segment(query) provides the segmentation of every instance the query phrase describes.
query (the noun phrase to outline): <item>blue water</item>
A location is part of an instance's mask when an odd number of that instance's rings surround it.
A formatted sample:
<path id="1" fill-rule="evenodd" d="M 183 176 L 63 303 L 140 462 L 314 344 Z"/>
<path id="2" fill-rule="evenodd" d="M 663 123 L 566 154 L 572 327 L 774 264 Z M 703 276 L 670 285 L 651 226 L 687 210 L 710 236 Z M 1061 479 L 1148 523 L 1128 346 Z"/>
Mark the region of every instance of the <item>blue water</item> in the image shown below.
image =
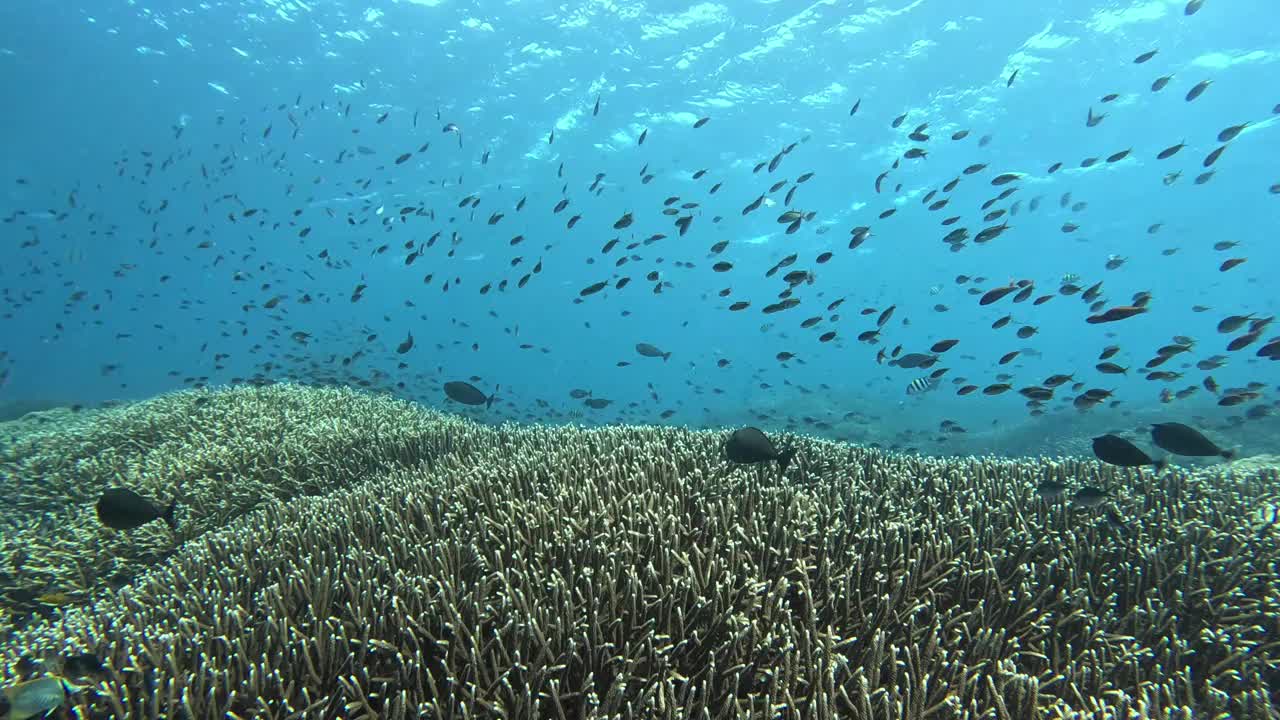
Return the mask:
<path id="1" fill-rule="evenodd" d="M 1121 401 L 1089 410 L 1097 429 L 1124 428 L 1145 415 L 1193 419 L 1228 432 L 1251 406 L 1273 404 L 1279 367 L 1254 354 L 1276 331 L 1235 353 L 1215 325 L 1228 314 L 1274 315 L 1280 171 L 1276 168 L 1280 11 L 1268 0 L 1209 0 L 1190 18 L 1180 2 L 599 3 L 463 3 L 439 2 L 7 3 L 0 11 L 0 71 L 6 90 L 2 184 L 4 402 L 91 403 L 256 378 L 356 384 L 445 407 L 442 382 L 468 379 L 499 398 L 491 410 L 467 412 L 488 420 L 752 424 L 934 450 L 937 424 L 947 418 L 976 433 L 998 426 L 1055 429 L 1077 416 L 1070 383 L 1033 419 L 1017 390 L 1062 372 Z M 1112 324 L 1087 325 L 1087 303 L 1057 293 L 1067 272 L 1086 287 L 1102 280 L 1106 307 L 1129 304 L 1134 292 L 1151 292 L 1150 313 Z M 926 373 L 877 363 L 877 351 L 925 352 L 943 337 L 961 340 L 935 367 L 950 368 L 936 391 L 908 397 L 906 385 Z M 747 216 L 741 210 L 776 182 L 811 172 L 791 206 L 817 215 L 790 236 L 778 221 L 790 183 Z M 1041 306 L 1004 300 L 984 308 L 966 291 L 1026 279 L 1053 299 Z M 1208 374 L 1224 389 L 1261 382 L 1256 400 L 1225 408 L 1203 386 L 1188 398 L 1161 403 L 1160 392 L 1199 386 Z M 1195 348 L 1159 369 L 1184 372 L 1175 382 L 1145 380 L 1142 365 L 1176 334 L 1195 338 Z M 1008 219 L 1011 229 L 992 242 L 951 253 L 941 238 L 957 226 L 976 232 Z M 1020 212 L 986 223 L 979 205 L 1002 190 L 989 181 L 1000 172 L 1024 173 L 1013 196 L 990 207 Z M 1192 183 L 1222 129 L 1248 121 L 1202 186 Z M 791 270 L 811 270 L 814 282 L 794 288 L 799 307 L 766 316 Z M 930 212 L 920 200 L 977 162 L 988 168 L 963 179 L 944 210 Z M 667 197 L 699 203 L 685 237 L 661 211 Z M 991 385 L 1002 371 L 1014 376 L 1005 395 L 955 394 L 960 384 Z M 1094 370 L 1101 348 L 1115 344 L 1127 377 Z M 888 305 L 897 309 L 875 345 L 855 339 L 867 329 Z M 912 146 L 927 149 L 927 159 L 902 161 L 877 194 L 873 182 Z M 614 403 L 597 411 L 568 396 L 577 387 Z M 851 227 L 871 226 L 872 237 L 856 251 L 847 248 Z M 672 352 L 669 361 L 637 356 L 639 341 Z M 404 256 L 438 231 L 441 237 L 409 267 Z M 752 169 L 797 142 L 775 171 Z M 583 287 L 607 279 L 611 288 L 576 302 Z M 1217 353 L 1229 359 L 1209 373 L 1193 365 Z M 768 279 L 764 272 L 792 252 L 796 263 Z M 1183 98 L 1202 79 L 1214 82 L 1194 103 Z M 1187 147 L 1167 161 L 1155 155 L 1182 140 Z M 611 225 L 628 210 L 636 222 L 620 232 Z M 1230 256 L 1249 260 L 1225 273 L 1217 269 Z M 1153 94 L 1152 81 L 1173 74 L 1169 87 Z M 1027 340 L 1013 335 L 1024 324 L 1038 328 Z M 922 122 L 928 142 L 906 138 Z M 1087 128 L 1089 107 L 1107 118 Z M 515 289 L 540 258 L 544 269 Z M 434 214 L 399 217 L 407 205 Z M 667 238 L 625 251 L 656 232 Z M 395 353 L 410 331 L 416 347 Z M 1059 206 L 1066 192 L 1081 211 Z M 604 172 L 599 196 L 587 189 Z"/>

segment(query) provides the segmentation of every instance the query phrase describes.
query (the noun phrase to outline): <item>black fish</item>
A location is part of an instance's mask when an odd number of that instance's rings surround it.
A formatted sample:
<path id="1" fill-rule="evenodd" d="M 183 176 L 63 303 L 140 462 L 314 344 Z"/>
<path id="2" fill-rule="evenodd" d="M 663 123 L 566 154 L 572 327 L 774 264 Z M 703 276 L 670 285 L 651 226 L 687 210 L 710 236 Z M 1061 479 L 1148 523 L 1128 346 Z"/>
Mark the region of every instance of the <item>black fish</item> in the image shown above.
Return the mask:
<path id="1" fill-rule="evenodd" d="M 1096 457 L 1106 463 L 1122 467 L 1138 467 L 1148 465 L 1154 466 L 1157 473 L 1163 470 L 1166 464 L 1165 460 L 1153 460 L 1149 455 L 1129 441 L 1113 434 L 1106 434 L 1094 438 L 1092 442 L 1092 448 Z"/>
<path id="2" fill-rule="evenodd" d="M 1158 423 L 1152 425 L 1152 439 L 1156 445 L 1173 454 L 1188 456 L 1219 456 L 1227 460 L 1236 456 L 1233 450 L 1223 450 L 1192 427 L 1179 423 Z"/>
<path id="3" fill-rule="evenodd" d="M 175 517 L 177 501 L 171 502 L 167 508 L 163 510 L 128 488 L 117 487 L 106 490 L 98 500 L 96 506 L 97 517 L 105 526 L 118 530 L 128 530 L 133 529 L 157 519 L 163 519 L 173 531 L 177 531 L 177 521 Z"/>
<path id="4" fill-rule="evenodd" d="M 69 678 L 78 678 L 105 675 L 106 671 L 100 658 L 92 653 L 81 653 L 75 655 L 71 655 L 64 658 L 62 664 L 62 674 Z"/>
<path id="5" fill-rule="evenodd" d="M 483 405 L 488 409 L 496 398 L 496 393 L 499 388 L 495 386 L 495 394 L 487 396 L 477 388 L 465 381 L 451 381 L 444 384 L 444 390 L 448 398 L 456 402 L 467 405 L 476 406 Z"/>
<path id="6" fill-rule="evenodd" d="M 407 339 L 398 345 L 396 352 L 399 354 L 404 354 L 413 348 L 414 344 L 413 334 L 409 333 Z"/>
<path id="7" fill-rule="evenodd" d="M 762 431 L 754 427 L 746 427 L 733 432 L 726 442 L 724 448 L 727 458 L 733 463 L 756 464 L 775 460 L 779 462 L 780 470 L 784 472 L 798 451 L 793 447 L 780 451 Z"/>
<path id="8" fill-rule="evenodd" d="M 639 343 L 635 346 L 636 352 L 642 356 L 654 358 L 661 357 L 666 362 L 672 353 L 666 352 L 648 343 Z"/>
<path id="9" fill-rule="evenodd" d="M 1076 507 L 1089 508 L 1095 508 L 1105 503 L 1110 498 L 1109 494 L 1106 490 L 1092 486 L 1082 488 L 1073 496 L 1072 505 Z"/>
<path id="10" fill-rule="evenodd" d="M 1065 495 L 1068 489 L 1067 485 L 1054 481 L 1045 481 L 1037 485 L 1036 490 L 1037 496 L 1048 502 L 1056 501 Z"/>
<path id="11" fill-rule="evenodd" d="M 908 369 L 921 368 L 928 368 L 937 362 L 938 358 L 936 355 L 928 355 L 920 353 L 909 353 L 899 358 L 894 360 L 889 364 Z"/>

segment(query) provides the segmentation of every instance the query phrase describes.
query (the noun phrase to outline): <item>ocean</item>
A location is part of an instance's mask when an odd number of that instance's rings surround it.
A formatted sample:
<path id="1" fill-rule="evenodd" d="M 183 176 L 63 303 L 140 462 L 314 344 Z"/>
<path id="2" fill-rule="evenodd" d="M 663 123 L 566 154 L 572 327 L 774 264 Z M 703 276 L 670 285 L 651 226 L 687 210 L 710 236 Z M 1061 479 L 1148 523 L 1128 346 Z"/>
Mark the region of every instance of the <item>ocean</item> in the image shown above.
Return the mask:
<path id="1" fill-rule="evenodd" d="M 0 486 L 13 493 L 14 538 L 45 534 L 64 510 L 49 487 L 69 488 L 85 509 L 105 486 L 133 480 L 161 505 L 183 501 L 183 484 L 257 478 L 269 461 L 201 460 L 180 473 L 123 447 L 122 436 L 154 448 L 205 432 L 216 449 L 236 427 L 277 428 L 290 452 L 308 453 L 294 420 L 367 461 L 358 471 L 280 470 L 288 488 L 244 490 L 258 499 L 215 511 L 195 503 L 188 543 L 259 507 L 256 500 L 320 495 L 410 464 L 405 457 L 480 457 L 456 436 L 384 450 L 329 438 L 346 402 L 382 409 L 415 428 L 469 421 L 469 432 L 576 438 L 643 432 L 724 442 L 735 429 L 759 428 L 776 444 L 758 462 L 829 479 L 843 471 L 814 459 L 834 446 L 906 463 L 1037 462 L 1023 489 L 1081 466 L 1080 482 L 1155 491 L 1148 465 L 1186 477 L 1243 477 L 1280 456 L 1280 333 L 1277 329 L 1280 207 L 1280 11 L 1268 0 L 658 2 L 591 0 L 583 3 L 299 0 L 188 3 L 109 0 L 95 3 L 8 2 L 0 11 L 0 71 L 7 94 L 0 176 L 0 339 Z M 135 565 L 111 592 L 178 550 L 156 522 L 145 553 L 113 547 Z M 68 574 L 26 583 L 12 567 L 2 578 L 25 593 L 4 606 L 31 618 L 35 593 L 62 592 Z M 1184 424 L 1209 444 L 1159 439 L 1152 425 Z M 356 418 L 352 437 L 376 445 L 375 421 Z M 84 601 L 106 588 L 106 571 L 72 592 Z M 812 448 L 793 463 L 772 463 L 791 447 Z M 1116 436 L 1124 458 L 1098 449 L 1103 436 Z M 1267 482 L 1259 481 L 1256 507 L 1272 508 Z"/>
<path id="2" fill-rule="evenodd" d="M 1215 325 L 1228 315 L 1271 318 L 1277 300 L 1264 289 L 1276 259 L 1268 237 L 1277 215 L 1271 76 L 1279 50 L 1265 3 L 1212 3 L 1188 17 L 1181 2 L 968 4 L 962 12 L 924 2 L 840 3 L 512 5 L 503 10 L 453 3 L 143 5 L 44 8 L 20 3 L 6 8 L 2 62 L 11 88 L 5 198 L 6 403 L 91 404 L 256 379 L 356 384 L 435 405 L 445 402 L 440 384 L 457 378 L 501 394 L 485 421 L 758 425 L 930 453 L 1004 451 L 999 444 L 937 433 L 943 419 L 984 437 L 994 425 L 1052 435 L 1085 387 L 1113 393 L 1089 411 L 1091 429 L 1127 428 L 1151 414 L 1222 426 L 1274 402 L 1275 368 L 1256 354 L 1272 333 L 1233 353 Z M 908 398 L 906 386 L 927 371 L 890 367 L 878 351 L 923 352 L 948 337 L 961 340 L 929 370 L 948 369 L 936 391 Z M 1149 292 L 1149 313 L 1113 324 L 1088 325 L 1089 303 L 1059 293 L 1065 276 L 1111 308 Z M 980 306 L 972 293 L 1024 282 L 1052 302 Z M 1060 388 L 1033 418 L 1017 390 L 1065 373 L 1082 386 Z M 1150 380 L 1143 366 L 1177 335 L 1195 342 L 1165 366 L 1179 377 Z M 1225 390 L 1261 383 L 1257 396 L 1229 408 L 1201 385 L 1208 374 Z M 1097 354 L 1112 344 L 1127 375 L 1099 374 Z M 956 395 L 961 386 L 1011 385 L 1002 396 Z M 792 235 L 778 219 L 787 210 L 814 214 Z M 871 342 L 857 340 L 889 306 L 896 311 Z M 596 411 L 568 394 L 576 388 L 613 403 Z M 641 341 L 672 353 L 667 362 L 635 355 Z M 801 302 L 779 313 L 762 312 L 783 294 Z M 942 238 L 959 228 L 969 236 L 958 253 Z M 1010 228 L 982 245 L 973 236 L 1005 222 Z M 856 227 L 871 229 L 865 243 L 847 249 Z M 603 280 L 609 289 L 582 299 L 580 289 Z M 1200 81 L 1213 82 L 1193 103 L 1184 97 Z M 1218 132 L 1244 123 L 1237 138 L 1222 144 Z M 1229 148 L 1207 171 L 1202 160 L 1222 145 Z M 794 287 L 782 279 L 790 270 L 810 273 Z M 1019 177 L 1003 188 L 989 184 L 1001 172 Z M 794 254 L 794 264 L 768 278 L 767 270 Z M 1165 161 L 1156 154 L 1181 142 L 1186 147 Z M 790 147 L 774 170 L 757 168 Z M 414 350 L 393 351 L 412 332 Z M 1219 273 L 1230 257 L 1249 262 Z M 1223 367 L 1194 367 L 1218 355 Z M 1161 403 L 1162 391 L 1190 395 Z M 633 225 L 612 228 L 629 211 Z"/>

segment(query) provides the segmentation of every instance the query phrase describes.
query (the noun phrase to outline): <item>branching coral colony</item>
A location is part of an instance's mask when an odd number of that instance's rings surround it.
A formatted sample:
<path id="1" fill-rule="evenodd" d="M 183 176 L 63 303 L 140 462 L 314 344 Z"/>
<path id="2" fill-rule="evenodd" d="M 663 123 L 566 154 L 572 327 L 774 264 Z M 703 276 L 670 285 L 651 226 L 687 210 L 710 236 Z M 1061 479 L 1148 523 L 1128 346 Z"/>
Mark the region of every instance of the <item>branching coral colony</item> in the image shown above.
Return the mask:
<path id="1" fill-rule="evenodd" d="M 2 649 L 9 683 L 20 655 L 89 650 L 108 667 L 105 681 L 72 697 L 83 717 L 304 718 L 1130 718 L 1280 718 L 1280 591 L 1275 580 L 1280 550 L 1274 524 L 1259 521 L 1259 509 L 1277 505 L 1275 471 L 1239 475 L 1126 472 L 1088 462 L 907 458 L 802 438 L 785 478 L 773 468 L 725 468 L 720 434 L 667 428 L 488 428 L 387 399 L 344 391 L 284 387 L 183 394 L 119 410 L 88 427 L 30 436 L 5 458 L 6 469 L 50 478 L 24 491 L 21 507 L 36 507 L 59 491 L 83 500 L 120 476 L 140 481 L 157 495 L 183 494 L 189 516 L 173 555 L 112 590 L 11 633 Z M 39 547 L 56 550 L 43 565 L 52 583 L 86 572 L 85 591 L 99 590 L 104 567 L 135 567 L 176 540 L 163 527 L 114 538 L 86 523 Z M 1034 488 L 1046 481 L 1111 488 L 1110 512 L 1040 499 Z M 6 551 L 34 543 L 35 530 L 12 521 Z"/>

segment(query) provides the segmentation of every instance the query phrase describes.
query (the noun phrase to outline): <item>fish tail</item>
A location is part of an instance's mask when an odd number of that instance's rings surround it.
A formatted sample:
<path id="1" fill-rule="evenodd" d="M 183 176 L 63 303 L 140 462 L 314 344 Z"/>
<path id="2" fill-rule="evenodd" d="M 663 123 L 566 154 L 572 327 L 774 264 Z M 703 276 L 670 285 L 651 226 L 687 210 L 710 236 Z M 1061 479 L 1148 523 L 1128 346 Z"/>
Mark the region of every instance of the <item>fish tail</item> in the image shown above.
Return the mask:
<path id="1" fill-rule="evenodd" d="M 662 355 L 664 362 L 666 362 L 669 358 L 672 352 L 666 352 Z"/>
<path id="2" fill-rule="evenodd" d="M 784 474 L 788 466 L 797 454 L 798 450 L 793 445 L 780 454 L 778 458 L 780 472 Z"/>
<path id="3" fill-rule="evenodd" d="M 1229 449 L 1227 450 L 1223 450 L 1220 454 L 1221 457 L 1227 460 L 1231 460 L 1235 459 L 1238 455 L 1238 451 L 1233 449 Z"/>
<path id="4" fill-rule="evenodd" d="M 1153 461 L 1153 466 L 1155 474 L 1158 475 L 1168 468 L 1169 463 L 1167 458 L 1161 458 Z"/>
<path id="5" fill-rule="evenodd" d="M 170 528 L 172 531 L 176 532 L 178 528 L 178 524 L 176 516 L 176 510 L 178 506 L 178 502 L 175 498 L 169 505 L 162 516 L 162 518 Z"/>
<path id="6" fill-rule="evenodd" d="M 496 385 L 494 391 L 487 399 L 485 405 L 488 410 L 497 397 L 497 392 L 500 391 L 500 385 Z"/>

